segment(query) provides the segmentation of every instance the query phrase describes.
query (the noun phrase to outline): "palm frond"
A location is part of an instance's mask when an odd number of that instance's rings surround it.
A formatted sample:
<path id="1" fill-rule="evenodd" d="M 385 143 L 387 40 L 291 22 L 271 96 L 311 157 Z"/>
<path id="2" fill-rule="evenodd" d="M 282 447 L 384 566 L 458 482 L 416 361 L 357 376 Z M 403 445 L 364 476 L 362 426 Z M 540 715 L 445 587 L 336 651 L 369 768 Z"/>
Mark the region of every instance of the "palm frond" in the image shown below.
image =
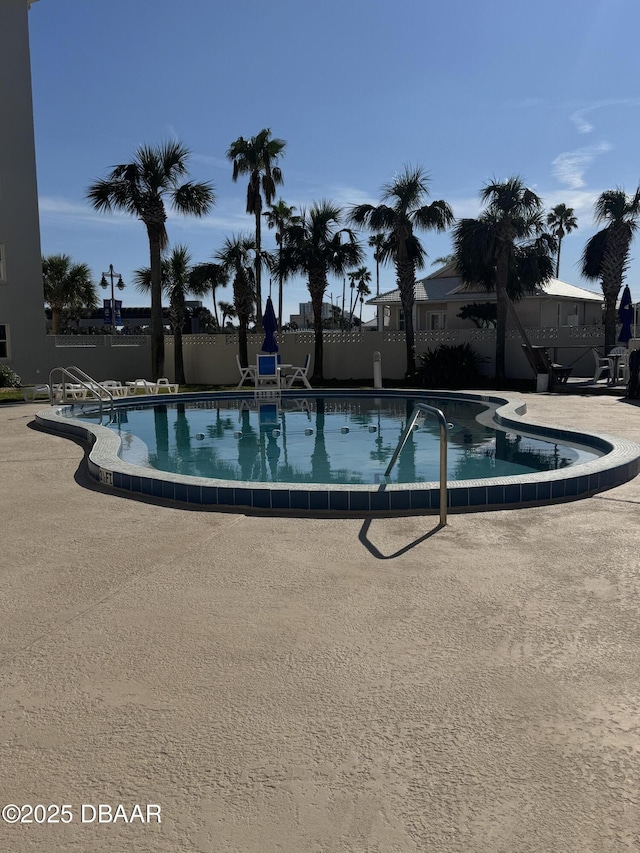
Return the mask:
<path id="1" fill-rule="evenodd" d="M 587 242 L 583 251 L 581 259 L 581 274 L 589 280 L 595 281 L 601 279 L 602 265 L 605 255 L 608 236 L 608 229 L 605 228 L 593 235 Z"/>
<path id="2" fill-rule="evenodd" d="M 208 182 L 195 182 L 189 181 L 175 188 L 171 194 L 171 199 L 172 205 L 177 212 L 186 215 L 191 215 L 199 217 L 205 216 L 211 209 L 215 203 L 215 193 L 212 185 Z"/>

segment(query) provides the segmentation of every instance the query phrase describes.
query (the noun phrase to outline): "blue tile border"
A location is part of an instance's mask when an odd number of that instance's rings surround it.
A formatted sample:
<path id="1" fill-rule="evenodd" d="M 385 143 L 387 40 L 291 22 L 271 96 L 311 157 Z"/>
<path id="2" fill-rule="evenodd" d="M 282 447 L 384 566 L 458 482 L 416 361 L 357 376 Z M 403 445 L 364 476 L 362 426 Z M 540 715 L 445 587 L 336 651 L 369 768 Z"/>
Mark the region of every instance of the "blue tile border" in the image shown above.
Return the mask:
<path id="1" fill-rule="evenodd" d="M 343 515 L 422 513 L 438 513 L 440 503 L 438 483 L 392 484 L 370 486 L 240 483 L 171 474 L 126 463 L 117 456 L 120 442 L 115 433 L 103 427 L 73 420 L 79 407 L 55 406 L 36 414 L 36 422 L 43 428 L 58 435 L 80 437 L 91 445 L 87 468 L 90 476 L 104 487 L 131 494 L 210 509 L 233 508 L 276 512 L 331 513 Z M 459 512 L 529 506 L 587 497 L 630 480 L 640 473 L 640 445 L 614 436 L 519 423 L 518 419 L 526 410 L 526 404 L 491 395 L 397 390 L 349 391 L 327 390 L 295 393 L 295 397 L 410 397 L 415 400 L 441 398 L 478 401 L 497 406 L 493 419 L 504 427 L 591 447 L 603 453 L 599 459 L 555 471 L 512 477 L 458 482 L 448 488 L 448 508 Z M 252 398 L 251 394 L 217 392 L 205 394 L 187 394 L 174 397 L 171 402 L 200 402 L 211 408 L 215 399 Z M 144 408 L 157 402 L 152 399 L 136 401 L 136 408 Z M 131 401 L 123 400 L 120 405 L 129 406 Z"/>

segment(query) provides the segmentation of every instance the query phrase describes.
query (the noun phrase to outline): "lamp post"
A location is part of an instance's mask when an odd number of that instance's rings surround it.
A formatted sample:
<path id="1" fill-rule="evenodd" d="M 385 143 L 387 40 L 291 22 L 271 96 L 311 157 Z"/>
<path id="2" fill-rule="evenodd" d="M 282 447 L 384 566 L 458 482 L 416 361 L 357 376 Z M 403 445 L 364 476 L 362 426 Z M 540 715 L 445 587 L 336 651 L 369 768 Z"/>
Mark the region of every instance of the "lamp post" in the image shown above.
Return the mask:
<path id="1" fill-rule="evenodd" d="M 103 272 L 100 284 L 102 288 L 108 288 L 107 275 L 110 279 L 111 293 L 111 319 L 112 335 L 116 335 L 115 312 L 114 277 L 118 279 L 118 280 L 115 286 L 120 290 L 124 290 L 125 286 L 120 273 L 115 272 L 112 264 L 110 264 L 108 272 Z"/>

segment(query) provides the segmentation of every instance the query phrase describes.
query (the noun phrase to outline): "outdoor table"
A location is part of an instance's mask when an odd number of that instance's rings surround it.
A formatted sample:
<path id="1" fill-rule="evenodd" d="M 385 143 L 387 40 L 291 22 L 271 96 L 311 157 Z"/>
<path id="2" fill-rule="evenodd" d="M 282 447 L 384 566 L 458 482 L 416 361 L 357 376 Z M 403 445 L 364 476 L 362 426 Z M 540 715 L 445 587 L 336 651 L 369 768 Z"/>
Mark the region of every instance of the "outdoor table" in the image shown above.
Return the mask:
<path id="1" fill-rule="evenodd" d="M 610 372 L 610 376 L 607 384 L 612 385 L 617 385 L 619 380 L 619 370 L 620 362 L 622 354 L 610 354 L 606 357 L 612 361 L 612 367 Z"/>

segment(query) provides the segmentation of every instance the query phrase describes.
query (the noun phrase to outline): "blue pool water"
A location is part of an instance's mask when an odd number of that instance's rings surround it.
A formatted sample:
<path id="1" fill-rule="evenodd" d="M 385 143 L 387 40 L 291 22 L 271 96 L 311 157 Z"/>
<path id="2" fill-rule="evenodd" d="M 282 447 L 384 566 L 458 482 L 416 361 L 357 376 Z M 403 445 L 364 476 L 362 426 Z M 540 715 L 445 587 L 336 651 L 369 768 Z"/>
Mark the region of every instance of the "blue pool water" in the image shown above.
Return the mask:
<path id="1" fill-rule="evenodd" d="M 411 398 L 325 397 L 313 395 L 304 399 L 282 399 L 278 403 L 249 400 L 210 400 L 142 406 L 117 407 L 111 418 L 103 417 L 102 424 L 117 432 L 121 440 L 119 455 L 123 461 L 160 471 L 230 481 L 252 481 L 258 483 L 358 484 L 435 482 L 439 477 L 439 432 L 436 420 L 419 420 L 387 481 L 383 475 L 415 402 Z M 448 476 L 449 481 L 502 477 L 561 469 L 598 458 L 601 454 L 591 448 L 566 445 L 510 430 L 503 431 L 490 424 L 489 408 L 485 403 L 442 398 L 424 401 L 442 409 L 448 422 Z M 74 416 L 95 421 L 95 416 L 77 414 Z"/>

